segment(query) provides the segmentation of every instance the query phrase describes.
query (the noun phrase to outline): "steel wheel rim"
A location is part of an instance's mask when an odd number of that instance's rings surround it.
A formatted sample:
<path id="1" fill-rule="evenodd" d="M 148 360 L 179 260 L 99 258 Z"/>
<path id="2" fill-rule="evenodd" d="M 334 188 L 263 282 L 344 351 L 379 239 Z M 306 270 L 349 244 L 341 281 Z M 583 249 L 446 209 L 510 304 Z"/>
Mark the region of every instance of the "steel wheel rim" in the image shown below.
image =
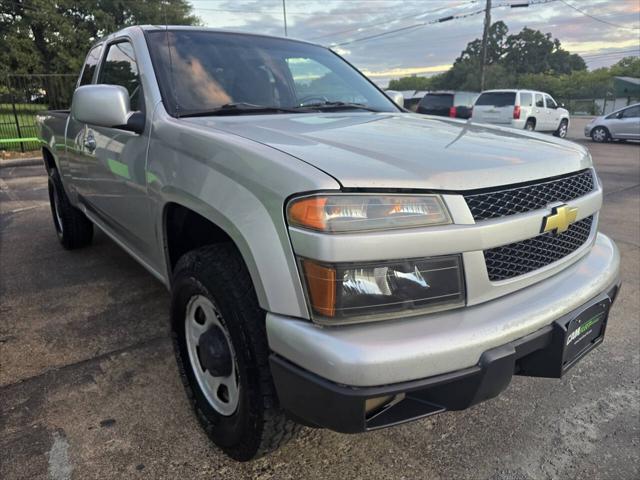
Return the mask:
<path id="1" fill-rule="evenodd" d="M 240 388 L 236 363 L 236 358 L 232 343 L 218 308 L 206 297 L 202 295 L 195 295 L 190 300 L 186 308 L 185 319 L 185 335 L 189 358 L 194 375 L 203 394 L 213 409 L 223 416 L 230 416 L 236 411 L 239 400 Z M 223 331 L 231 354 L 232 368 L 231 375 L 215 377 L 203 368 L 198 353 L 198 344 L 200 336 L 212 326 L 217 326 Z M 204 321 L 202 321 L 202 313 L 204 313 Z"/>

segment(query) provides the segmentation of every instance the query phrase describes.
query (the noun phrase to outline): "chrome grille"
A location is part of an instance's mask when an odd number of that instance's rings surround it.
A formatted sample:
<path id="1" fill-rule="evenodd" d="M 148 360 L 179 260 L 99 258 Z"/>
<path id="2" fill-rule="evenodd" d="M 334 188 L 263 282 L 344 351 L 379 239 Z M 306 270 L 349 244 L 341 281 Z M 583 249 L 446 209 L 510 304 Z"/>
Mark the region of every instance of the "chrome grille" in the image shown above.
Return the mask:
<path id="1" fill-rule="evenodd" d="M 465 199 L 474 219 L 478 221 L 521 213 L 543 208 L 554 202 L 566 202 L 582 196 L 594 190 L 594 181 L 591 169 L 569 175 L 528 185 L 509 187 L 481 193 L 464 195 Z"/>
<path id="2" fill-rule="evenodd" d="M 589 238 L 594 217 L 591 216 L 572 224 L 566 232 L 559 234 L 545 233 L 526 240 L 483 251 L 490 281 L 496 281 L 508 279 L 539 269 L 563 258 L 580 248 Z"/>

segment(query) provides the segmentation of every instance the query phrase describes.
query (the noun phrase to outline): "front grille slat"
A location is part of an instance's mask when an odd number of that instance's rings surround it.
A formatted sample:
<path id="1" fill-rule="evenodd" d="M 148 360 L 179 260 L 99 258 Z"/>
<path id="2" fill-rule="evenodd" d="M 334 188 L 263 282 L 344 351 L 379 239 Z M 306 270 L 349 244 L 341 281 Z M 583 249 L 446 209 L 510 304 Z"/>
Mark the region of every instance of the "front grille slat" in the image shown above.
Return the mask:
<path id="1" fill-rule="evenodd" d="M 566 232 L 559 234 L 545 233 L 529 239 L 514 243 L 490 249 L 484 251 L 486 265 L 490 281 L 497 281 L 510 279 L 544 267 L 569 255 L 585 244 L 590 235 L 594 216 L 591 216 L 572 224 Z"/>
<path id="2" fill-rule="evenodd" d="M 582 196 L 594 190 L 594 180 L 592 171 L 588 169 L 564 177 L 523 186 L 503 188 L 481 193 L 463 195 L 474 219 L 478 221 L 507 216 L 543 208 L 554 202 L 566 202 Z"/>

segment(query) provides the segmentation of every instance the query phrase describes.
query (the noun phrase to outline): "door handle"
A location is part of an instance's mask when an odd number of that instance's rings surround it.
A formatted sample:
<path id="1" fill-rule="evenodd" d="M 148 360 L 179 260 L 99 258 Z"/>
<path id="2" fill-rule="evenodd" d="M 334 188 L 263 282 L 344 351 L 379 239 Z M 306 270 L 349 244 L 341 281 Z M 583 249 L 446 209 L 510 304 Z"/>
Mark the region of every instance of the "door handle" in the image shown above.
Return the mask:
<path id="1" fill-rule="evenodd" d="M 89 152 L 93 152 L 96 148 L 97 146 L 95 138 L 90 132 L 85 138 L 84 142 L 84 146 Z"/>

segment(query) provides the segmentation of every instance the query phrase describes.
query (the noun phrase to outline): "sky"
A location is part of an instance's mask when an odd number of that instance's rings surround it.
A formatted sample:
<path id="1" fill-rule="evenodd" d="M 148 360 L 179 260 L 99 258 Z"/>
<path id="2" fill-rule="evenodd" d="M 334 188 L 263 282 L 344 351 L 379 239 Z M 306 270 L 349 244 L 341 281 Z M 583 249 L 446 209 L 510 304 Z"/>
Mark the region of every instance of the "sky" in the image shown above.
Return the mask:
<path id="1" fill-rule="evenodd" d="M 482 36 L 485 0 L 286 0 L 288 36 L 330 46 L 381 86 L 386 86 L 390 79 L 411 75 L 427 76 L 447 70 L 469 41 Z M 525 26 L 547 32 L 559 39 L 566 50 L 582 55 L 590 69 L 611 65 L 624 56 L 640 56 L 640 0 L 527 0 L 531 5 L 526 8 L 511 8 L 509 4 L 523 4 L 526 0 L 492 0 L 491 21 L 503 20 L 511 33 L 517 33 Z M 205 26 L 284 36 L 283 0 L 190 0 L 195 12 Z M 455 17 L 447 22 L 435 23 L 439 18 Z"/>

